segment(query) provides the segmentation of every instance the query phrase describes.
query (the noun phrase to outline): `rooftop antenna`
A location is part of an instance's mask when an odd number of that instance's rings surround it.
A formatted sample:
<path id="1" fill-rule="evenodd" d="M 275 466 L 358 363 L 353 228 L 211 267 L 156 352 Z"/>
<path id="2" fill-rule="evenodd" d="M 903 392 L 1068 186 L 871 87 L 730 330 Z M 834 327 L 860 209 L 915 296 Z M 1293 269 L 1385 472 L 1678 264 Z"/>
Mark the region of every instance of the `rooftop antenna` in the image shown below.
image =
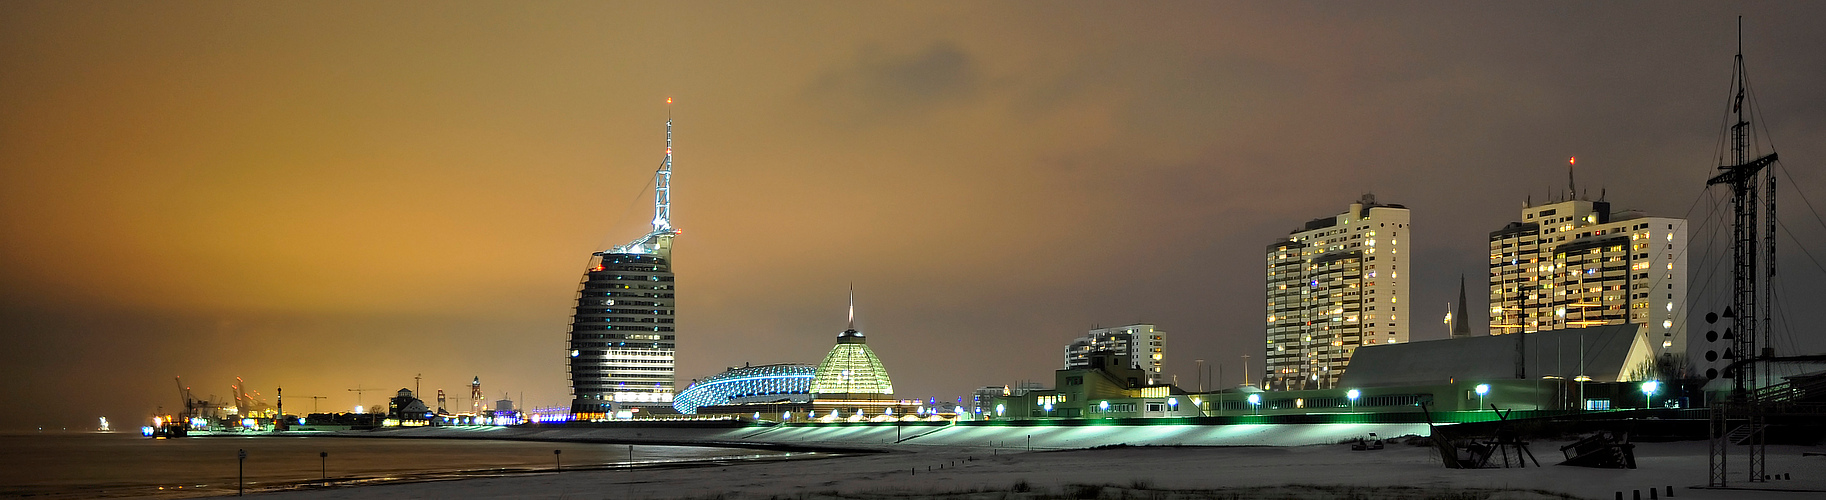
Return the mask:
<path id="1" fill-rule="evenodd" d="M 672 98 L 668 97 L 666 101 L 667 105 L 666 140 L 665 156 L 657 176 L 657 183 L 655 189 L 655 217 L 652 222 L 654 233 L 670 230 L 669 199 L 669 184 L 672 162 L 672 121 L 671 110 Z"/>
<path id="2" fill-rule="evenodd" d="M 1576 182 L 1574 176 L 1574 166 L 1576 162 L 1576 157 L 1569 157 L 1568 168 L 1568 174 L 1570 197 L 1574 199 L 1578 198 L 1578 191 L 1576 187 Z"/>

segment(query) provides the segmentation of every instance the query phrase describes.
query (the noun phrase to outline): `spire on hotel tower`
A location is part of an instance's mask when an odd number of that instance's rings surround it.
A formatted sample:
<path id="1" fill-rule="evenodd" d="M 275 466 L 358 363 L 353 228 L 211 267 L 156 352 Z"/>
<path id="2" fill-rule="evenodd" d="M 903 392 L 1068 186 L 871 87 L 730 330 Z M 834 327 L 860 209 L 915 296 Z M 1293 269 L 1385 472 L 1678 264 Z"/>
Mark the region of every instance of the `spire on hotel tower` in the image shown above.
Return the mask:
<path id="1" fill-rule="evenodd" d="M 626 244 L 611 249 L 608 253 L 656 253 L 669 254 L 671 237 L 681 233 L 670 224 L 670 178 L 672 171 L 673 156 L 672 151 L 672 120 L 670 110 L 672 99 L 667 97 L 668 117 L 666 124 L 666 145 L 662 161 L 655 175 L 654 195 L 655 215 L 651 222 L 652 228 L 648 234 Z"/>

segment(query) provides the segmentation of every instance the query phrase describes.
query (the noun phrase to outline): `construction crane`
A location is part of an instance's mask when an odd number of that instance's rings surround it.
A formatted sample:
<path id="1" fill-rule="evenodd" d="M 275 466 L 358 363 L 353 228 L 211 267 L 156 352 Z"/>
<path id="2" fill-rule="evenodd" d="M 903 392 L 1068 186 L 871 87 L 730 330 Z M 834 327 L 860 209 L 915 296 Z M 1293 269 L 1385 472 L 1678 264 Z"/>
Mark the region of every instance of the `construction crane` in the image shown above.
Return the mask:
<path id="1" fill-rule="evenodd" d="M 358 407 L 362 406 L 361 401 L 361 394 L 364 392 L 376 390 L 382 390 L 378 389 L 366 388 L 368 389 L 361 388 L 360 383 L 356 388 L 346 390 L 352 392 L 357 392 L 358 403 Z"/>
<path id="2" fill-rule="evenodd" d="M 190 416 L 188 413 L 193 407 L 191 394 L 188 388 L 184 387 L 181 381 L 181 376 L 175 378 L 178 388 L 178 392 L 186 412 L 186 419 Z"/>
<path id="3" fill-rule="evenodd" d="M 327 399 L 327 397 L 321 396 L 310 396 L 309 398 L 313 399 L 313 413 L 318 413 L 318 401 L 320 400 Z"/>
<path id="4" fill-rule="evenodd" d="M 276 414 L 274 407 L 258 397 L 261 395 L 256 390 L 252 395 L 248 394 L 244 380 L 240 377 L 236 377 L 237 384 L 231 385 L 236 399 L 237 413 L 243 417 L 256 417 L 262 414 Z"/>

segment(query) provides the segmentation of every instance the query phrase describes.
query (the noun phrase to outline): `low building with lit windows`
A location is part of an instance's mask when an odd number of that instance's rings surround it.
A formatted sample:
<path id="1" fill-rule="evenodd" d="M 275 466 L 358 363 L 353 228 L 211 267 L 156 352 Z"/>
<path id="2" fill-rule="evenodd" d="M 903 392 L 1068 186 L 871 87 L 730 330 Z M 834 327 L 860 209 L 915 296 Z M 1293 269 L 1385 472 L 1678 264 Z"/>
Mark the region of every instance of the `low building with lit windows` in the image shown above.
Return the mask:
<path id="1" fill-rule="evenodd" d="M 984 412 L 983 417 L 993 420 L 1135 418 L 1162 417 L 1198 417 L 1202 413 L 1186 392 L 1174 386 L 1148 383 L 1148 372 L 1134 367 L 1127 354 L 1119 351 L 1092 351 L 1086 355 L 1085 366 L 1055 370 L 1055 389 L 1034 390 L 1019 394 L 1011 394 L 996 398 L 993 410 Z"/>

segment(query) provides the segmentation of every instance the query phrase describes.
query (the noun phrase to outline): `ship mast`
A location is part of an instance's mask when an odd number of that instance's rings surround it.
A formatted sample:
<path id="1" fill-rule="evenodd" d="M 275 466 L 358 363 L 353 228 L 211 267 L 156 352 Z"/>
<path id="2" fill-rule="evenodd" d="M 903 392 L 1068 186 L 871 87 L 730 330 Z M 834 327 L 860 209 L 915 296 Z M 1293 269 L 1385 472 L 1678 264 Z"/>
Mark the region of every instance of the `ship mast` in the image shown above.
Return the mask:
<path id="1" fill-rule="evenodd" d="M 1752 159 L 1752 109 L 1744 102 L 1747 95 L 1747 80 L 1741 45 L 1741 25 L 1739 49 L 1735 59 L 1730 114 L 1735 116 L 1729 132 L 1730 148 L 1728 163 L 1717 168 L 1722 172 L 1708 180 L 1708 185 L 1725 184 L 1731 186 L 1734 221 L 1732 229 L 1733 269 L 1733 287 L 1732 304 L 1724 316 L 1732 318 L 1735 335 L 1730 335 L 1732 342 L 1728 356 L 1738 358 L 1741 367 L 1733 378 L 1732 399 L 1746 399 L 1748 390 L 1756 387 L 1758 367 L 1752 360 L 1773 355 L 1758 349 L 1759 336 L 1766 342 L 1768 323 L 1758 319 L 1758 217 L 1759 173 L 1778 159 L 1774 152 Z M 1772 225 L 1774 216 L 1773 175 L 1769 179 L 1770 194 L 1767 206 Z M 1773 239 L 1769 239 L 1768 257 L 1773 261 Z M 1767 270 L 1772 280 L 1774 270 L 1772 265 Z"/>

